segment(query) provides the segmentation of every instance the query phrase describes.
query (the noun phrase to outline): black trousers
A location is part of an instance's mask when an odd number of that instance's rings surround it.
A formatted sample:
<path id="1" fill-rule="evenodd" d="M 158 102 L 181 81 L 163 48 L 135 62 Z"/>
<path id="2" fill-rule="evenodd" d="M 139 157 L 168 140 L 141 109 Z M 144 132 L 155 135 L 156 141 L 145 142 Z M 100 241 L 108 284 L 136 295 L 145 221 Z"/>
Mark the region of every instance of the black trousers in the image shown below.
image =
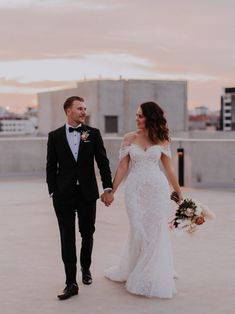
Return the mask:
<path id="1" fill-rule="evenodd" d="M 58 222 L 61 242 L 61 251 L 63 263 L 64 263 L 66 279 L 66 286 L 72 283 L 76 283 L 77 264 L 76 245 L 76 214 L 78 217 L 78 225 L 82 240 L 81 242 L 80 261 L 81 268 L 88 270 L 90 268 L 93 245 L 93 235 L 95 231 L 96 207 L 96 201 L 89 201 L 85 200 L 80 190 L 79 186 L 77 186 L 72 196 L 66 200 L 61 198 L 57 195 L 53 196 L 53 203 Z"/>

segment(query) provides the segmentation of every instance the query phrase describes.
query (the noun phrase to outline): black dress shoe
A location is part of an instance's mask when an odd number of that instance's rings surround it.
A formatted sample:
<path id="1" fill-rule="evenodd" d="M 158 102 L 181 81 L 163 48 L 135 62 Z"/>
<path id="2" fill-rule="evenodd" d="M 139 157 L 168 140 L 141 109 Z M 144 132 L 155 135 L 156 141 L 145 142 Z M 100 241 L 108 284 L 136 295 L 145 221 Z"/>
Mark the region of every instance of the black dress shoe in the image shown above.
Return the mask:
<path id="1" fill-rule="evenodd" d="M 68 299 L 73 296 L 78 294 L 78 289 L 79 291 L 78 285 L 76 283 L 72 283 L 74 284 L 71 284 L 65 287 L 64 292 L 63 290 L 63 294 L 57 296 L 60 300 L 64 300 Z"/>
<path id="2" fill-rule="evenodd" d="M 86 270 L 82 269 L 82 280 L 83 284 L 88 285 L 92 284 L 92 278 L 90 270 Z"/>

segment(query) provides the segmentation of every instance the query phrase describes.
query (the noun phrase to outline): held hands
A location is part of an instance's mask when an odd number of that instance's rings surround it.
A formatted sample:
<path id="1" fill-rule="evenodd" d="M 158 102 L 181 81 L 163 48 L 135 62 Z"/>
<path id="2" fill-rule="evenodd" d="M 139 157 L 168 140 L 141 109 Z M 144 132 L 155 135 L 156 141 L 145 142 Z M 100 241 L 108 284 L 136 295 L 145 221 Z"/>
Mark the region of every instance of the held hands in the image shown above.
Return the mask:
<path id="1" fill-rule="evenodd" d="M 114 195 L 112 191 L 105 191 L 101 196 L 101 200 L 106 206 L 110 206 L 114 199 Z"/>

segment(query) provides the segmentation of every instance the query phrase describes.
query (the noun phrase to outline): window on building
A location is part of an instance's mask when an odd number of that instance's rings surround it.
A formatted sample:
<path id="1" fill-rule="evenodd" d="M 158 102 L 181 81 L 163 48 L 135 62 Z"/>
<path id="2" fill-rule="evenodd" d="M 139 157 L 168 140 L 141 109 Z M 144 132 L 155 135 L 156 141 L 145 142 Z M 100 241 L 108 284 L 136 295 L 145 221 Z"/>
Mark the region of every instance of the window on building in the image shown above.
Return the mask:
<path id="1" fill-rule="evenodd" d="M 226 115 L 225 120 L 231 120 L 231 116 L 227 116 Z"/>
<path id="2" fill-rule="evenodd" d="M 105 133 L 118 133 L 118 116 L 105 116 Z"/>
<path id="3" fill-rule="evenodd" d="M 225 126 L 226 127 L 231 127 L 231 124 L 226 123 Z"/>
<path id="4" fill-rule="evenodd" d="M 231 109 L 227 109 L 226 108 L 225 113 L 231 113 Z"/>

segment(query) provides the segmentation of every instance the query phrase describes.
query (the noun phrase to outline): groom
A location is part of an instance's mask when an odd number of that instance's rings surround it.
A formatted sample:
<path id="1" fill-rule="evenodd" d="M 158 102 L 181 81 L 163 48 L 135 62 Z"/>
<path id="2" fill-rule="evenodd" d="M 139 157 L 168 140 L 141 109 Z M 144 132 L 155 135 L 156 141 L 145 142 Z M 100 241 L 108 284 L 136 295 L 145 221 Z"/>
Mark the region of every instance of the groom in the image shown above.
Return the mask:
<path id="1" fill-rule="evenodd" d="M 47 148 L 47 164 L 46 168 L 48 189 L 50 195 L 53 199 L 53 203 L 58 222 L 60 234 L 62 259 L 64 264 L 66 279 L 66 286 L 62 294 L 57 296 L 60 300 L 64 300 L 78 294 L 78 285 L 76 279 L 77 265 L 76 249 L 75 222 L 76 214 L 78 217 L 78 225 L 82 240 L 81 245 L 80 258 L 80 262 L 82 274 L 82 283 L 88 285 L 92 283 L 92 278 L 90 270 L 92 250 L 93 246 L 93 234 L 95 230 L 96 204 L 99 195 L 94 167 L 94 158 L 99 168 L 104 192 L 100 199 L 108 206 L 112 203 L 113 199 L 111 173 L 108 160 L 101 135 L 99 130 L 88 126 L 84 124 L 86 113 L 86 106 L 83 98 L 76 96 L 72 96 L 67 99 L 64 104 L 64 110 L 67 117 L 67 123 L 63 126 L 49 133 Z"/>

